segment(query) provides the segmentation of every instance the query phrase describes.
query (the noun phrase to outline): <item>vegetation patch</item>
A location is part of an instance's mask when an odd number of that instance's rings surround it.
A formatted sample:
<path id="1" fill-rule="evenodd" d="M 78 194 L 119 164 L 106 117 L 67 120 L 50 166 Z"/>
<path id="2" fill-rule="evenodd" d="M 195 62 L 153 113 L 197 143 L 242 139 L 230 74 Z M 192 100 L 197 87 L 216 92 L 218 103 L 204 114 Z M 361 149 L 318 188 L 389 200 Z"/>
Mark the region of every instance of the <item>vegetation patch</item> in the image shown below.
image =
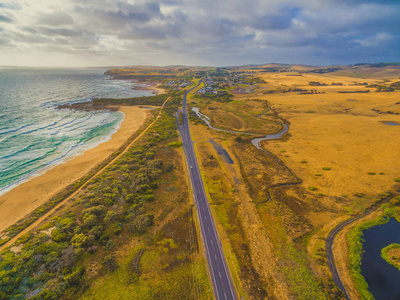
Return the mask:
<path id="1" fill-rule="evenodd" d="M 400 244 L 395 243 L 386 247 L 381 250 L 381 255 L 382 257 L 385 261 L 399 270 L 400 270 L 400 257 L 398 256 L 400 249 Z"/>
<path id="2" fill-rule="evenodd" d="M 180 141 L 172 141 L 174 142 L 167 143 L 167 146 L 175 148 L 179 148 L 182 147 L 182 142 Z"/>
<path id="3" fill-rule="evenodd" d="M 183 173 L 174 171 L 174 165 L 183 168 L 179 150 L 166 144 L 177 142 L 177 132 L 175 114 L 182 98 L 178 96 L 171 99 L 160 118 L 135 145 L 88 184 L 71 207 L 61 210 L 38 230 L 21 236 L 17 241 L 14 247 L 3 250 L 0 257 L 0 299 L 76 299 L 80 297 L 84 299 L 178 299 L 190 298 L 196 293 L 201 297 L 208 298 L 210 288 L 204 263 L 199 252 L 197 238 L 188 198 L 188 188 Z M 165 182 L 173 182 L 176 187 L 167 192 Z M 170 221 L 166 220 L 172 211 L 176 213 Z M 142 255 L 138 254 L 141 249 L 147 250 Z M 195 264 L 197 272 L 193 272 Z"/>

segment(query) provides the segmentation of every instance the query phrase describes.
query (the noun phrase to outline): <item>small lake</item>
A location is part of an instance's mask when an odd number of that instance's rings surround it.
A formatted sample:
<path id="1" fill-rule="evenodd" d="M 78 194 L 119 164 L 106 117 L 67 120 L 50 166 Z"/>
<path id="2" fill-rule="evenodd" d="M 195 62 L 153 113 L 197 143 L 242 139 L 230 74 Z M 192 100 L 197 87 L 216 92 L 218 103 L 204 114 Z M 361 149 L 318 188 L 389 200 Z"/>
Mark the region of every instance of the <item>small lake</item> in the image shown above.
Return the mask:
<path id="1" fill-rule="evenodd" d="M 392 126 L 399 126 L 400 124 L 399 123 L 391 122 L 383 122 L 384 124 Z"/>
<path id="2" fill-rule="evenodd" d="M 361 272 L 368 284 L 370 293 L 372 293 L 376 300 L 383 300 L 400 299 L 400 271 L 386 262 L 381 256 L 381 250 L 393 243 L 400 243 L 400 224 L 394 219 L 390 219 L 388 223 L 373 227 L 363 232 L 365 241 L 363 244 L 364 251 L 361 263 Z"/>

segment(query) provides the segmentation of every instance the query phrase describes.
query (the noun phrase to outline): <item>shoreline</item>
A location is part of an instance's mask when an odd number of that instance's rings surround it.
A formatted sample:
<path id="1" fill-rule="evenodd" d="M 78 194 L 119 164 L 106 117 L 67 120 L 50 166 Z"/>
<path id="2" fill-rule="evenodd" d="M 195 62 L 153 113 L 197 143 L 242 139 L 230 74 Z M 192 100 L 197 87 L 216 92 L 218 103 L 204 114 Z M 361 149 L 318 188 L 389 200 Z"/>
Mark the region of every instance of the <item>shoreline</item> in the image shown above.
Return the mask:
<path id="1" fill-rule="evenodd" d="M 123 145 L 132 134 L 137 131 L 147 118 L 148 114 L 148 110 L 137 106 L 119 106 L 118 111 L 124 114 L 123 120 L 112 135 L 110 139 L 62 163 L 49 168 L 37 176 L 33 175 L 26 181 L 0 196 L 0 233 L 30 213 L 35 209 L 49 200 L 55 195 L 72 183 L 88 173 L 89 171 L 108 157 L 116 150 Z"/>
<path id="2" fill-rule="evenodd" d="M 112 107 L 108 110 L 111 112 L 118 113 L 122 116 L 111 133 L 110 135 L 99 141 L 89 143 L 85 144 L 84 148 L 81 149 L 77 152 L 70 156 L 64 155 L 60 157 L 54 159 L 44 167 L 36 171 L 32 172 L 26 176 L 11 184 L 1 189 L 0 190 L 0 198 L 7 193 L 14 189 L 20 185 L 44 174 L 48 171 L 59 165 L 61 165 L 90 150 L 95 148 L 104 143 L 110 140 L 112 135 L 113 135 L 120 129 L 121 125 L 125 118 L 125 113 L 118 111 L 118 107 Z M 0 203 L 1 205 L 1 198 Z"/>

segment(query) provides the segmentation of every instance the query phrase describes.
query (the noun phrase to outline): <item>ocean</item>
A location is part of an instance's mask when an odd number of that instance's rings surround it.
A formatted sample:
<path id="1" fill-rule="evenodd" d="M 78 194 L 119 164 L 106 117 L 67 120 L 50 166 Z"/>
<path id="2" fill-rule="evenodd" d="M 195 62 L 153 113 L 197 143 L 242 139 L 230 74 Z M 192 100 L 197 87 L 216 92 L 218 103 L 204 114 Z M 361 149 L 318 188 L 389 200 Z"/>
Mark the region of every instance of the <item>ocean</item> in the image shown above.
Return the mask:
<path id="1" fill-rule="evenodd" d="M 66 109 L 59 110 L 55 107 L 60 104 L 88 101 L 96 97 L 119 98 L 145 96 L 152 95 L 151 91 L 133 90 L 134 85 L 131 81 L 117 80 L 110 80 L 108 76 L 102 74 L 107 70 L 96 68 L 78 69 L 10 68 L 2 67 L 0 71 L 0 195 L 8 191 L 23 182 L 42 173 L 45 169 L 63 162 L 110 139 L 111 135 L 118 129 L 123 119 L 123 114 L 119 112 L 95 111 L 91 112 L 77 111 Z"/>

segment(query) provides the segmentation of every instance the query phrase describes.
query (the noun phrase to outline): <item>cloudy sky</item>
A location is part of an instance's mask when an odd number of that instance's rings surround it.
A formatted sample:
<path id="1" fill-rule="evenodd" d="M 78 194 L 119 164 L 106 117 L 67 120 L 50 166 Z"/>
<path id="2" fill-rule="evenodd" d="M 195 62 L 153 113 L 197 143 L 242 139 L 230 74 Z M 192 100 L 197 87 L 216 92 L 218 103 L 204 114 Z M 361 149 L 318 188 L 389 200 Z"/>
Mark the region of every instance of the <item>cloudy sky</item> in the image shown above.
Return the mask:
<path id="1" fill-rule="evenodd" d="M 146 0 L 0 0 L 0 65 L 51 66 L 101 66 L 142 64 L 147 65 L 166 65 L 175 64 L 198 65 L 229 65 L 258 64 L 271 62 L 311 64 L 316 65 L 347 64 L 366 62 L 389 62 L 400 61 L 400 0 L 388 0 L 161 0 L 153 2 Z"/>

